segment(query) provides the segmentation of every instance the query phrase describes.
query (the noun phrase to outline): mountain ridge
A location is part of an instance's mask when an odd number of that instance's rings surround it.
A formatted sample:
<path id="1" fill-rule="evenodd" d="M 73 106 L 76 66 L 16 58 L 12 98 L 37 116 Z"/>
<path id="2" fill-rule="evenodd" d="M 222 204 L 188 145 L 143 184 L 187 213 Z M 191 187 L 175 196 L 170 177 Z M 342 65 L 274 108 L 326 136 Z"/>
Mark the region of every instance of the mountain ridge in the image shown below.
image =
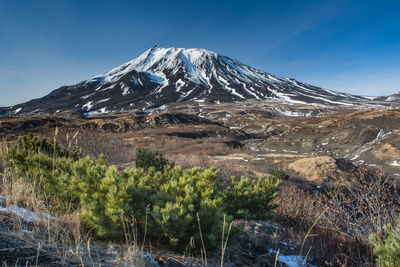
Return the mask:
<path id="1" fill-rule="evenodd" d="M 374 98 L 374 101 L 378 101 L 395 102 L 400 103 L 400 92 L 387 96 L 382 96 Z"/>
<path id="2" fill-rule="evenodd" d="M 169 103 L 191 101 L 220 103 L 238 101 L 249 99 L 275 99 L 296 104 L 339 105 L 351 105 L 360 101 L 369 101 L 364 97 L 328 90 L 289 78 L 284 78 L 253 68 L 238 61 L 205 49 L 195 48 L 186 49 L 182 48 L 153 46 L 138 57 L 106 72 L 74 85 L 60 87 L 41 98 L 36 99 L 1 110 L 0 114 L 16 114 L 27 113 L 31 114 L 46 113 L 54 114 L 67 110 L 74 110 L 93 114 L 131 110 L 144 110 L 164 105 Z"/>

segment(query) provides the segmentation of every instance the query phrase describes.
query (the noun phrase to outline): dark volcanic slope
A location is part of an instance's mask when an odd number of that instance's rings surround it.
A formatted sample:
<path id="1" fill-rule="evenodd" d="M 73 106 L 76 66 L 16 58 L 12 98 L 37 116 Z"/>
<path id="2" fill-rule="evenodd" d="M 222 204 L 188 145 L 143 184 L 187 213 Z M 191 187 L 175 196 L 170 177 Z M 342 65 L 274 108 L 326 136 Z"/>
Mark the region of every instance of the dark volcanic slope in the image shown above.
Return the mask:
<path id="1" fill-rule="evenodd" d="M 313 103 L 329 105 L 344 105 L 367 99 L 361 97 L 327 90 L 297 81 L 293 79 L 277 77 L 265 72 L 257 70 L 240 62 L 204 49 L 163 48 L 156 46 L 148 50 L 137 58 L 106 73 L 75 85 L 65 86 L 55 90 L 46 96 L 0 111 L 0 113 L 16 114 L 27 113 L 55 113 L 71 109 L 84 111 L 92 114 L 133 109 L 141 109 L 150 108 L 173 102 L 194 101 L 229 102 L 254 98 L 259 99 L 278 99 L 295 103 L 304 104 Z"/>

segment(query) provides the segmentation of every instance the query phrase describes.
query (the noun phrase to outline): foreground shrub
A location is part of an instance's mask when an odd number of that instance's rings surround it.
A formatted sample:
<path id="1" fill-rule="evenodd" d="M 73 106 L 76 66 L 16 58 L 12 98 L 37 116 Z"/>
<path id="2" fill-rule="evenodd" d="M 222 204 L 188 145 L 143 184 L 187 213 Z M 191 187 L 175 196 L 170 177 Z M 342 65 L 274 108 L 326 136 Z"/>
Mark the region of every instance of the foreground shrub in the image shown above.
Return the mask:
<path id="1" fill-rule="evenodd" d="M 115 166 L 107 166 L 105 157 L 100 155 L 98 159 L 81 156 L 70 151 L 40 149 L 35 145 L 20 145 L 15 149 L 11 149 L 7 156 L 9 165 L 38 188 L 48 205 L 59 210 L 82 208 L 84 220 L 95 232 L 98 237 L 103 238 L 122 239 L 127 232 L 126 227 L 132 228 L 140 237 L 145 235 L 154 243 L 165 245 L 181 250 L 193 243 L 197 249 L 202 247 L 200 233 L 207 249 L 216 249 L 221 243 L 224 215 L 228 224 L 235 218 L 246 218 L 265 219 L 270 217 L 275 206 L 270 202 L 277 196 L 279 183 L 270 176 L 253 181 L 248 178 L 242 178 L 238 181 L 232 180 L 232 184 L 225 189 L 219 170 L 214 168 L 204 169 L 197 167 L 190 169 L 175 168 L 161 154 L 144 149 L 138 150 L 140 168 L 133 169 L 129 168 L 119 172 Z M 37 140 L 31 136 L 27 139 L 21 139 L 22 144 L 31 144 L 26 140 Z"/>
<path id="2" fill-rule="evenodd" d="M 391 267 L 400 266 L 400 227 L 393 228 L 391 224 L 389 224 L 384 227 L 384 231 L 387 237 L 383 239 L 376 234 L 371 234 L 370 239 L 374 246 L 374 250 L 373 251 L 375 256 L 377 257 L 376 262 L 378 266 L 387 267 Z"/>
<path id="3" fill-rule="evenodd" d="M 84 189 L 81 194 L 82 202 L 86 209 L 85 219 L 96 231 L 101 238 L 120 238 L 123 230 L 122 225 L 124 217 L 134 220 L 139 233 L 144 233 L 147 226 L 147 237 L 161 245 L 168 244 L 174 248 L 181 249 L 188 245 L 193 237 L 197 248 L 201 247 L 197 218 L 199 214 L 204 243 L 208 249 L 214 249 L 219 245 L 222 233 L 222 223 L 224 214 L 223 205 L 222 183 L 218 170 L 213 168 L 207 169 L 196 168 L 183 170 L 179 167 L 173 168 L 166 166 L 163 172 L 158 172 L 152 167 L 147 172 L 143 169 L 125 169 L 120 176 L 115 167 L 109 167 L 104 178 L 100 180 L 97 187 L 90 186 L 84 181 L 78 182 Z M 232 220 L 232 216 L 227 216 L 228 223 Z"/>

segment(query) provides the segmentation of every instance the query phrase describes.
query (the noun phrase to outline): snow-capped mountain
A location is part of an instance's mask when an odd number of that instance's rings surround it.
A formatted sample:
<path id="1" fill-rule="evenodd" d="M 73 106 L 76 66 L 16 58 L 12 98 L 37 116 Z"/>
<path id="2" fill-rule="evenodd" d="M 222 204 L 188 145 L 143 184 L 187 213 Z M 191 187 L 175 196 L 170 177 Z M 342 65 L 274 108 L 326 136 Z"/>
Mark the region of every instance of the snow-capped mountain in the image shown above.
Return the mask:
<path id="1" fill-rule="evenodd" d="M 53 113 L 72 109 L 92 113 L 100 113 L 133 109 L 137 110 L 156 107 L 173 102 L 195 101 L 220 103 L 250 99 L 277 99 L 294 103 L 304 104 L 347 105 L 368 99 L 362 97 L 333 91 L 317 87 L 288 78 L 278 77 L 251 67 L 231 58 L 203 49 L 165 48 L 154 46 L 135 59 L 126 63 L 103 74 L 77 84 L 56 89 L 46 96 L 7 109 L 8 114 L 31 113 Z M 7 112 L 3 108 L 3 113 Z"/>
<path id="2" fill-rule="evenodd" d="M 380 101 L 395 102 L 400 103 L 400 92 L 398 93 L 387 96 L 382 96 L 374 98 L 375 101 Z"/>

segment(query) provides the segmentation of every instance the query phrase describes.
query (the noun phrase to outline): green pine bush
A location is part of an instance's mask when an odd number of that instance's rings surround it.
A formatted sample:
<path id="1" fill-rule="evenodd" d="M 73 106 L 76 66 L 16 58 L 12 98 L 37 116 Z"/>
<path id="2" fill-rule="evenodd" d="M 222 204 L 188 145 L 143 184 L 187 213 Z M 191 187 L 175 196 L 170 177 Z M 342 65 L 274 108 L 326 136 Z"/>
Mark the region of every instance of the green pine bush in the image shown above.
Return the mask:
<path id="1" fill-rule="evenodd" d="M 136 157 L 135 164 L 136 168 L 143 168 L 147 170 L 151 167 L 155 168 L 158 172 L 163 170 L 165 165 L 169 165 L 173 167 L 173 163 L 172 165 L 161 153 L 156 151 L 152 151 L 146 148 L 140 148 L 140 147 L 136 149 Z"/>
<path id="2" fill-rule="evenodd" d="M 210 250 L 218 248 L 221 242 L 224 215 L 228 224 L 235 218 L 269 219 L 275 206 L 272 201 L 278 194 L 279 181 L 270 176 L 253 180 L 243 177 L 237 181 L 232 178 L 232 183 L 226 188 L 218 170 L 214 168 L 204 169 L 197 167 L 190 169 L 175 167 L 159 153 L 143 149 L 138 149 L 137 169 L 127 168 L 120 172 L 115 166 L 108 166 L 106 159 L 102 154 L 97 158 L 84 157 L 73 150 L 63 150 L 55 144 L 47 141 L 39 141 L 31 135 L 21 139 L 16 148 L 10 150 L 7 156 L 8 165 L 16 172 L 36 186 L 43 195 L 48 204 L 58 210 L 82 208 L 84 220 L 90 228 L 94 229 L 97 236 L 104 239 L 123 239 L 128 221 L 141 237 L 146 231 L 146 239 L 150 239 L 153 244 L 172 247 L 178 250 L 184 250 L 193 239 L 197 250 L 202 247 L 197 216 L 199 216 L 202 235 L 206 248 Z"/>
<path id="3" fill-rule="evenodd" d="M 162 173 L 151 168 L 146 172 L 142 169 L 125 169 L 120 176 L 115 167 L 109 167 L 104 177 L 99 180 L 98 187 L 88 186 L 85 181 L 74 181 L 81 186 L 76 190 L 80 190 L 82 203 L 86 210 L 85 219 L 96 231 L 100 238 L 121 238 L 123 218 L 131 218 L 135 220 L 139 233 L 143 233 L 146 226 L 149 230 L 146 237 L 161 245 L 169 244 L 172 248 L 183 249 L 189 243 L 192 236 L 197 243 L 196 247 L 201 248 L 196 213 L 200 215 L 203 238 L 207 248 L 212 249 L 219 245 L 222 232 L 222 223 L 224 212 L 222 208 L 223 196 L 220 191 L 222 182 L 218 171 L 212 168 L 205 170 L 197 168 L 183 170 L 179 167 L 166 166 Z M 233 220 L 229 216 L 228 221 Z"/>
<path id="4" fill-rule="evenodd" d="M 47 139 L 49 140 L 43 139 L 39 140 L 39 139 L 31 133 L 18 139 L 18 147 L 19 151 L 27 151 L 41 152 L 47 155 L 55 157 L 63 157 L 77 159 L 83 156 L 81 154 L 79 151 L 79 147 L 75 146 L 68 150 L 67 149 L 63 149 L 56 143 L 51 139 Z"/>
<path id="5" fill-rule="evenodd" d="M 400 227 L 393 228 L 392 224 L 389 224 L 384 227 L 386 238 L 384 239 L 380 237 L 375 233 L 370 236 L 370 239 L 374 246 L 373 252 L 376 257 L 376 262 L 378 266 L 387 267 L 395 267 L 400 266 Z"/>

